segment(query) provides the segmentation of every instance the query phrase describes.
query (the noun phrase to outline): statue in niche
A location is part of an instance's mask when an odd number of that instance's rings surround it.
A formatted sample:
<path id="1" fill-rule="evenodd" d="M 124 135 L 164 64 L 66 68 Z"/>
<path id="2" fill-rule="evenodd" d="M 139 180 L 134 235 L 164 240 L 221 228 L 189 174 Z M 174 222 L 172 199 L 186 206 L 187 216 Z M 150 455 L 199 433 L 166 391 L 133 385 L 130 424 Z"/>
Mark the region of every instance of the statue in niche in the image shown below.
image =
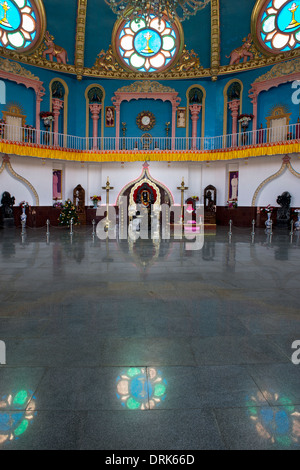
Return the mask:
<path id="1" fill-rule="evenodd" d="M 276 201 L 280 206 L 277 211 L 277 225 L 286 226 L 288 226 L 288 224 L 290 220 L 290 211 L 291 197 L 290 193 L 286 191 L 287 192 L 283 192 L 280 196 L 278 196 Z"/>
<path id="2" fill-rule="evenodd" d="M 216 207 L 217 191 L 215 187 L 211 185 L 210 185 L 205 188 L 204 193 L 204 217 L 205 223 L 210 224 L 216 224 Z"/>
<path id="3" fill-rule="evenodd" d="M 67 53 L 65 49 L 60 46 L 56 45 L 53 40 L 55 38 L 49 34 L 48 30 L 45 34 L 45 43 L 48 48 L 49 49 L 44 50 L 42 54 L 43 58 L 46 58 L 47 55 L 49 55 L 49 59 L 52 63 L 53 62 L 53 58 L 56 57 L 57 63 L 61 63 L 66 64 L 68 60 Z"/>
<path id="4" fill-rule="evenodd" d="M 4 192 L 2 196 L 1 203 L 1 205 L 3 209 L 3 217 L 6 218 L 13 218 L 13 208 L 15 201 L 15 197 L 11 197 L 11 196 L 9 192 Z"/>
<path id="5" fill-rule="evenodd" d="M 251 34 L 249 34 L 248 37 L 243 39 L 244 44 L 238 48 L 234 49 L 231 53 L 230 56 L 226 56 L 226 58 L 230 58 L 230 64 L 228 65 L 232 65 L 239 64 L 241 59 L 243 59 L 244 64 L 246 62 L 248 58 L 251 60 L 255 57 L 251 51 L 250 53 L 250 49 L 252 45 L 252 41 Z"/>
<path id="6" fill-rule="evenodd" d="M 73 191 L 73 203 L 76 209 L 78 216 L 80 224 L 84 224 L 86 223 L 85 202 L 85 191 L 79 183 Z"/>

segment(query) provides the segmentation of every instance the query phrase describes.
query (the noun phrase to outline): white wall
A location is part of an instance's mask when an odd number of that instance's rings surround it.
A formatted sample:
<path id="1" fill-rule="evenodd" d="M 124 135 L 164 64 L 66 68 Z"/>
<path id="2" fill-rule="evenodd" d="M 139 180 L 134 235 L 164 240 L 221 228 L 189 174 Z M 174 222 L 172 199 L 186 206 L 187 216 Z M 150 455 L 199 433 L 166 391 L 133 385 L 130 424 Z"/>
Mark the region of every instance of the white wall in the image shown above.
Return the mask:
<path id="1" fill-rule="evenodd" d="M 159 182 L 167 186 L 174 196 L 175 204 L 181 204 L 181 192 L 177 189 L 181 184 L 183 178 L 188 189 L 184 194 L 185 199 L 191 196 L 198 196 L 203 203 L 203 192 L 206 186 L 211 185 L 215 186 L 217 190 L 217 205 L 225 206 L 228 198 L 228 171 L 233 170 L 239 171 L 239 206 L 251 206 L 253 195 L 260 184 L 279 170 L 282 164 L 282 156 L 260 157 L 232 161 L 202 162 L 149 162 L 149 169 L 151 176 Z M 27 157 L 11 156 L 10 160 L 14 171 L 27 180 L 33 185 L 39 196 L 41 206 L 49 206 L 53 204 L 52 195 L 52 169 L 62 169 L 63 175 L 63 201 L 68 198 L 73 199 L 73 189 L 80 183 L 86 192 L 86 204 L 91 205 L 90 196 L 95 195 L 102 195 L 102 202 L 106 201 L 105 190 L 101 189 L 106 185 L 107 176 L 114 188 L 110 193 L 110 204 L 115 203 L 119 193 L 125 185 L 139 178 L 142 173 L 143 162 L 123 163 L 119 162 L 91 163 L 53 161 Z M 286 190 L 292 195 L 292 207 L 300 207 L 300 180 L 287 169 L 283 175 L 266 185 L 259 194 L 256 205 L 263 206 L 270 204 L 276 206 L 276 198 Z M 31 205 L 35 204 L 34 197 L 29 188 L 22 182 L 16 179 L 5 169 L 0 175 L 0 197 L 5 190 L 15 197 L 17 206 L 23 199 Z M 298 155 L 292 155 L 291 160 L 292 167 L 300 174 L 300 160 Z"/>

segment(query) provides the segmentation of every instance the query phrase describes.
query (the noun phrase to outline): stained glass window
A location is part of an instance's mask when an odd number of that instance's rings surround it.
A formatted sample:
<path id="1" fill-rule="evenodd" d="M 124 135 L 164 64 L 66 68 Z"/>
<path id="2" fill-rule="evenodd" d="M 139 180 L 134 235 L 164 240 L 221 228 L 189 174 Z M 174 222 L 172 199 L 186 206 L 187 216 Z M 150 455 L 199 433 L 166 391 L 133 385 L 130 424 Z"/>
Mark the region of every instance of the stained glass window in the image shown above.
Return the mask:
<path id="1" fill-rule="evenodd" d="M 42 21 L 40 3 L 39 7 L 31 0 L 0 0 L 0 46 L 10 50 L 22 52 L 34 48 L 40 39 L 40 34 Z"/>
<path id="2" fill-rule="evenodd" d="M 180 50 L 180 45 L 182 42 L 182 31 L 178 29 L 181 27 L 175 23 L 171 25 L 166 16 L 159 20 L 153 13 L 147 18 L 141 17 L 129 21 L 123 20 L 117 29 L 115 40 L 115 50 L 123 65 L 131 70 L 142 72 L 153 72 L 165 70 L 173 64 Z"/>
<path id="3" fill-rule="evenodd" d="M 260 47 L 264 52 L 271 53 L 278 53 L 287 52 L 300 47 L 300 0 L 266 0 L 263 4 L 260 10 L 255 10 L 256 14 L 254 16 L 254 28 L 256 29 L 258 42 Z"/>

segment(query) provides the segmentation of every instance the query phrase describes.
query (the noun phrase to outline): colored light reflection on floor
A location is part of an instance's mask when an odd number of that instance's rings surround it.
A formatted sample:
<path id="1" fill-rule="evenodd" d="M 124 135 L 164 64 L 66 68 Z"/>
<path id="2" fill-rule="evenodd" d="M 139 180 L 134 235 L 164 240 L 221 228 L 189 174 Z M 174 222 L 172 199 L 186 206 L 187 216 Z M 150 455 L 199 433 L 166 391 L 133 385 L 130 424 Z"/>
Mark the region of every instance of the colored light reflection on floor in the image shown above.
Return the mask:
<path id="1" fill-rule="evenodd" d="M 117 397 L 120 401 L 122 406 L 131 410 L 138 410 L 152 409 L 158 406 L 166 397 L 166 388 L 167 384 L 166 380 L 162 377 L 161 372 L 154 368 L 129 368 L 118 376 L 116 380 L 117 382 Z"/>
<path id="2" fill-rule="evenodd" d="M 252 396 L 247 400 L 248 412 L 255 426 L 257 432 L 260 437 L 268 441 L 272 444 L 276 444 L 287 448 L 294 444 L 300 444 L 300 413 L 296 411 L 291 401 L 288 397 L 266 391 L 262 393 L 268 401 L 275 404 L 274 408 L 270 407 L 258 406 L 260 402 L 260 398 Z"/>
<path id="3" fill-rule="evenodd" d="M 28 428 L 29 424 L 33 419 L 36 414 L 35 409 L 35 399 L 30 391 L 20 390 L 20 391 L 9 394 L 0 399 L 0 444 L 13 441 L 25 433 Z"/>

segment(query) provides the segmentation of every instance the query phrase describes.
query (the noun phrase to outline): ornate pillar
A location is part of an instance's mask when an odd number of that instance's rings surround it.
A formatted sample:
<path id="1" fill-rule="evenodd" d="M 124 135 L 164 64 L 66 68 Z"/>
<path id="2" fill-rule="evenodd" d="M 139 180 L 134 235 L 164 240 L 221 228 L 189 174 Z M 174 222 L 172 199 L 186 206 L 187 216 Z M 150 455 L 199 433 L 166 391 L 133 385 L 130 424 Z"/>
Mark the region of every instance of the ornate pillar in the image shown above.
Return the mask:
<path id="1" fill-rule="evenodd" d="M 58 146 L 58 121 L 60 113 L 60 111 L 63 107 L 63 101 L 57 98 L 53 98 L 52 101 L 52 111 L 54 115 L 54 123 L 53 127 L 54 137 L 54 145 Z"/>
<path id="2" fill-rule="evenodd" d="M 98 128 L 98 121 L 100 116 L 100 112 L 102 107 L 102 105 L 98 103 L 93 103 L 89 105 L 90 112 L 91 111 L 93 123 L 93 150 L 96 150 L 98 147 L 97 148 Z"/>
<path id="3" fill-rule="evenodd" d="M 202 105 L 198 104 L 192 104 L 194 105 L 190 105 L 189 108 L 191 114 L 192 126 L 192 150 L 194 150 L 196 149 L 197 129 L 197 124 L 199 117 L 199 115 L 201 111 Z"/>
<path id="4" fill-rule="evenodd" d="M 115 150 L 119 150 L 119 146 L 120 128 L 120 103 L 118 102 L 113 103 L 115 104 L 116 120 L 116 141 Z"/>
<path id="5" fill-rule="evenodd" d="M 39 144 L 40 142 L 40 112 L 41 102 L 45 93 L 42 89 L 38 89 L 40 90 L 36 90 L 36 143 Z"/>
<path id="6" fill-rule="evenodd" d="M 237 99 L 230 102 L 228 104 L 231 111 L 232 119 L 232 145 L 234 148 L 237 144 L 237 118 L 239 114 L 240 100 Z"/>
<path id="7" fill-rule="evenodd" d="M 176 102 L 172 102 L 172 118 L 171 137 L 171 149 L 174 150 L 175 150 L 175 145 L 176 127 L 176 118 L 177 106 Z"/>
<path id="8" fill-rule="evenodd" d="M 257 98 L 258 98 L 257 94 L 253 94 L 252 96 L 253 112 L 253 117 L 254 115 L 252 127 L 253 131 L 253 144 L 256 144 L 257 142 L 257 114 L 258 104 L 257 106 L 258 101 Z"/>

